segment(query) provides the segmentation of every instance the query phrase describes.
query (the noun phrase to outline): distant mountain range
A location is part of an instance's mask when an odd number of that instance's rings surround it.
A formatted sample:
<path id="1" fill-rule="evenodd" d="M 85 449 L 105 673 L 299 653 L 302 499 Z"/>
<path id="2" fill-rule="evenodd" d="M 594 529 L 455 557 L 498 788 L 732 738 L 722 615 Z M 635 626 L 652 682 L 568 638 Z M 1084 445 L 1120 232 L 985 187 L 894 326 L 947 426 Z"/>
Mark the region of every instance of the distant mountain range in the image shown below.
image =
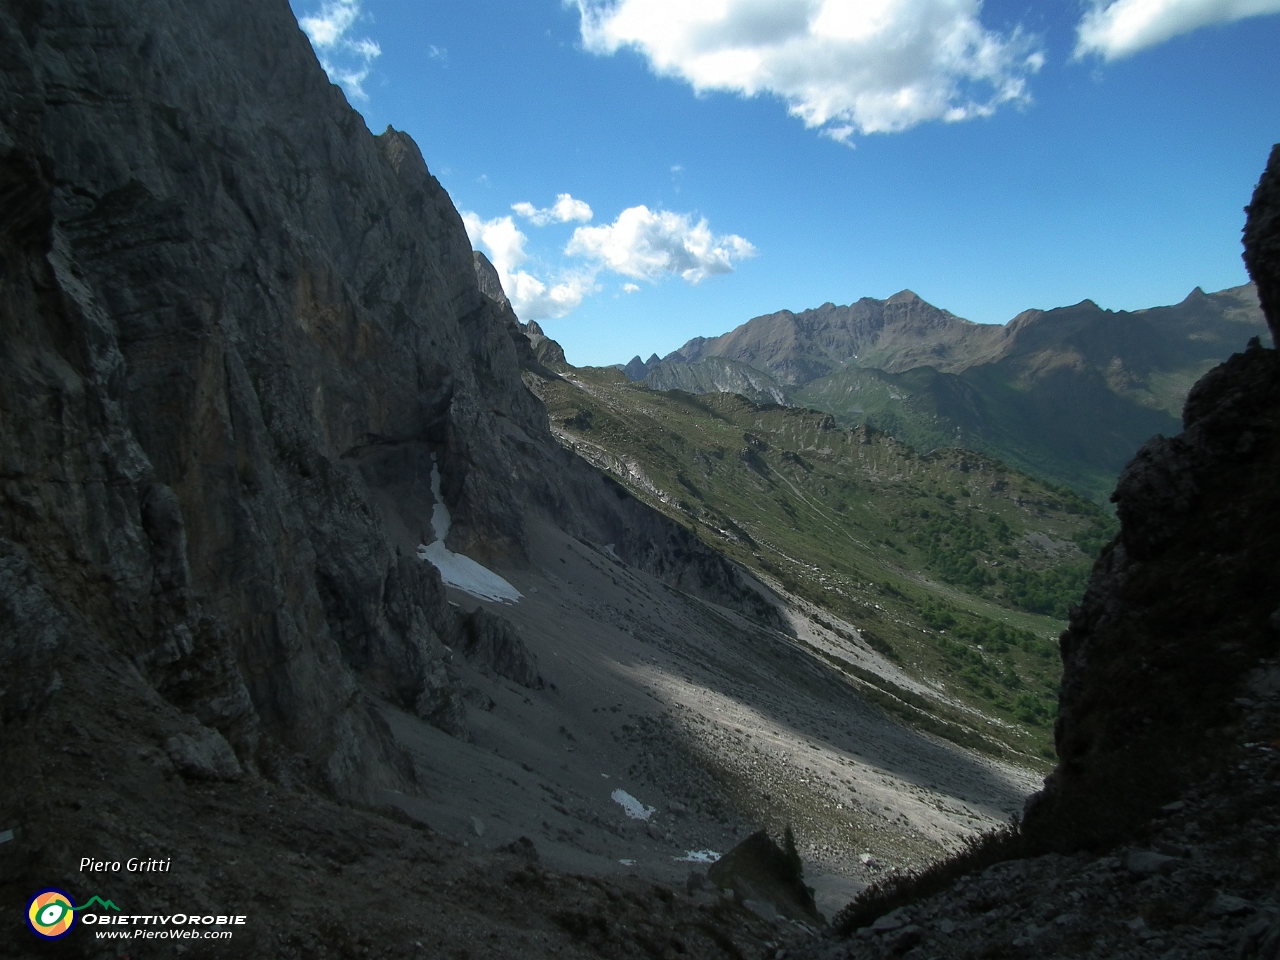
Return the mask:
<path id="1" fill-rule="evenodd" d="M 845 427 L 867 422 L 924 451 L 953 445 L 989 453 L 1023 470 L 1069 486 L 1097 500 L 1106 500 L 1123 465 L 1151 435 L 1179 433 L 1182 404 L 1193 382 L 1255 336 L 1271 342 L 1252 284 L 1207 294 L 1197 287 L 1179 304 L 1129 312 L 1104 310 L 1089 300 L 1061 309 L 1024 311 L 1004 326 L 973 323 L 932 305 L 908 290 L 883 300 L 864 298 L 848 306 L 825 305 L 798 313 L 784 311 L 757 317 L 716 338 L 695 338 L 664 358 L 634 359 L 622 369 L 629 378 L 659 390 L 738 393 L 758 402 L 805 406 L 833 414 Z"/>

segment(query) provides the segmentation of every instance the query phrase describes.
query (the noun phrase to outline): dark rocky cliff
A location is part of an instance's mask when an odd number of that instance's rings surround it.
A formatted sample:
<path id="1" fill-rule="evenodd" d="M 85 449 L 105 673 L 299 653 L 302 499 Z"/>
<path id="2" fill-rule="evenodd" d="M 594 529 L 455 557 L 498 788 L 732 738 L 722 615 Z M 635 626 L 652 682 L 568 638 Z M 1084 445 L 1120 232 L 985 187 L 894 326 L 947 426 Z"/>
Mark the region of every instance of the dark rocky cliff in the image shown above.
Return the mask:
<path id="1" fill-rule="evenodd" d="M 1246 350 L 1210 372 L 1191 390 L 1183 413 L 1185 432 L 1173 438 L 1158 436 L 1147 443 L 1123 471 L 1114 495 L 1122 531 L 1097 564 L 1083 600 L 1062 638 L 1064 674 L 1056 732 L 1059 765 L 1030 809 L 1025 827 L 1034 845 L 1059 849 L 1106 844 L 1124 836 L 1218 760 L 1217 742 L 1226 745 L 1239 731 L 1241 713 L 1249 707 L 1248 677 L 1263 658 L 1275 657 L 1280 642 L 1280 497 L 1274 480 L 1280 472 L 1280 360 L 1255 339 Z M 1280 276 L 1280 145 L 1276 147 L 1254 195 L 1244 233 L 1245 261 L 1255 281 L 1273 339 L 1280 330 L 1280 291 L 1269 278 Z"/>
<path id="2" fill-rule="evenodd" d="M 462 222 L 410 137 L 391 129 L 375 138 L 324 75 L 285 0 L 90 0 L 0 7 L 0 400 L 0 707 L 7 753 L 55 720 L 68 697 L 85 697 L 104 712 L 146 702 L 161 712 L 172 761 L 208 778 L 263 774 L 359 796 L 410 777 L 369 703 L 379 696 L 460 732 L 464 713 L 448 674 L 445 645 L 465 636 L 433 568 L 413 554 L 429 535 L 431 456 L 436 456 L 453 522 L 449 545 L 484 559 L 523 563 L 529 518 L 539 515 L 692 593 L 768 618 L 774 611 L 727 563 L 663 517 L 618 496 L 590 469 L 554 444 L 542 405 L 521 383 L 521 363 L 533 357 L 508 305 L 481 294 Z M 14 792 L 2 798 L 7 815 L 27 801 Z"/>

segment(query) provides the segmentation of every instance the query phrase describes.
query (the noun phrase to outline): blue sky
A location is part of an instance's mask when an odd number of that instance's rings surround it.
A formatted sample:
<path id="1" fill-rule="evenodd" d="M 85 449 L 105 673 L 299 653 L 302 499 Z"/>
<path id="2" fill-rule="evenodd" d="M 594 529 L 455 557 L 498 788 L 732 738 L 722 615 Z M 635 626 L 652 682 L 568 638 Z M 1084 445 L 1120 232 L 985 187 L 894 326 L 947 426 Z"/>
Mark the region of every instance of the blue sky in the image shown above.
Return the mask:
<path id="1" fill-rule="evenodd" d="M 1082 4 L 1020 0 L 476 0 L 290 0 L 324 65 L 375 133 L 390 124 L 411 134 L 468 223 L 474 245 L 493 258 L 522 319 L 537 319 L 575 364 L 606 364 L 673 350 L 695 335 L 716 336 L 759 314 L 890 295 L 905 288 L 964 318 L 1003 323 L 1025 308 L 1062 306 L 1088 298 L 1116 310 L 1180 301 L 1195 285 L 1212 291 L 1247 281 L 1238 253 L 1244 207 L 1280 126 L 1280 0 L 1087 0 Z"/>

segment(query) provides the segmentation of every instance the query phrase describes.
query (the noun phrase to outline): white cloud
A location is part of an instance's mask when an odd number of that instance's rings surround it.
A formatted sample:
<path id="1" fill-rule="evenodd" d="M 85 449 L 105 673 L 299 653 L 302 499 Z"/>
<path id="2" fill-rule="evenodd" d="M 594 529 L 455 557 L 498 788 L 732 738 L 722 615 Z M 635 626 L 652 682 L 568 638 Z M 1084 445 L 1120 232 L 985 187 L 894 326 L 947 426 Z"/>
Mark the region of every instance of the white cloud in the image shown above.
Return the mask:
<path id="1" fill-rule="evenodd" d="M 696 4 L 682 0 L 575 0 L 585 48 L 599 54 L 611 54 L 625 47 L 640 51 L 659 75 L 681 77 L 699 91 L 727 91 L 749 96 L 772 93 L 785 101 L 791 113 L 836 140 L 845 142 L 855 133 L 893 132 L 930 120 L 957 121 L 991 114 L 1001 104 L 1029 102 L 1025 79 L 1044 63 L 1035 41 L 1016 30 L 1006 35 L 985 29 L 978 18 L 982 0 L 721 0 Z"/>
<path id="2" fill-rule="evenodd" d="M 524 321 L 560 318 L 575 309 L 587 296 L 600 290 L 596 277 L 606 269 L 630 278 L 653 281 L 674 273 L 694 285 L 709 276 L 731 272 L 735 262 L 756 255 L 754 246 L 738 235 L 713 236 L 705 219 L 694 222 L 691 216 L 637 206 L 624 210 L 611 225 L 576 228 L 563 253 L 580 261 L 561 270 L 558 279 L 550 282 L 523 268 L 531 258 L 527 250 L 528 238 L 508 215 L 486 220 L 472 211 L 460 211 L 472 248 L 485 250 L 517 315 Z M 512 205 L 515 212 L 535 221 L 588 219 L 591 208 L 567 194 L 560 194 L 554 207 L 541 211 L 526 203 Z M 626 282 L 621 289 L 628 294 L 639 291 L 638 283 Z"/>
<path id="3" fill-rule="evenodd" d="M 695 224 L 688 215 L 662 211 L 651 211 L 643 205 L 625 209 L 611 225 L 577 228 L 565 249 L 567 255 L 584 257 L 615 272 L 632 278 L 654 280 L 666 274 L 676 274 L 695 285 L 707 276 L 731 272 L 734 261 L 754 256 L 755 247 L 738 235 L 713 236 L 704 218 Z"/>
<path id="4" fill-rule="evenodd" d="M 1177 36 L 1211 24 L 1224 23 L 1259 15 L 1280 12 L 1280 0 L 1110 0 L 1093 0 L 1091 9 L 1085 14 L 1077 28 L 1076 59 L 1095 53 L 1107 60 L 1119 59 Z"/>
<path id="5" fill-rule="evenodd" d="M 510 274 L 528 259 L 524 248 L 527 238 L 515 225 L 511 217 L 507 216 L 484 221 L 472 211 L 461 211 L 463 222 L 472 246 L 482 245 L 505 284 L 505 276 Z"/>
<path id="6" fill-rule="evenodd" d="M 362 85 L 370 73 L 372 62 L 381 55 L 380 46 L 370 38 L 350 39 L 345 35 L 361 16 L 359 0 L 324 0 L 318 13 L 300 18 L 298 24 L 307 35 L 324 69 L 332 82 L 339 84 L 349 95 L 359 100 L 368 100 Z"/>
<path id="7" fill-rule="evenodd" d="M 594 272 L 569 273 L 557 283 L 548 284 L 530 273 L 519 269 L 528 259 L 525 247 L 528 238 L 515 225 L 510 215 L 483 221 L 475 212 L 462 211 L 463 222 L 473 247 L 483 246 L 498 275 L 504 290 L 517 315 L 524 321 L 560 318 L 577 307 L 594 288 Z"/>
<path id="8" fill-rule="evenodd" d="M 523 202 L 512 204 L 511 209 L 520 216 L 528 220 L 536 226 L 544 226 L 550 223 L 587 222 L 592 219 L 593 214 L 589 205 L 583 201 L 575 199 L 568 193 L 557 194 L 556 202 L 549 208 L 535 208 L 531 203 Z"/>
<path id="9" fill-rule="evenodd" d="M 553 285 L 546 284 L 526 272 L 518 272 L 510 278 L 511 287 L 503 286 L 518 316 L 525 321 L 561 318 L 581 304 L 586 295 L 595 289 L 594 278 L 590 275 L 577 276 L 572 275 Z"/>
<path id="10" fill-rule="evenodd" d="M 314 47 L 328 49 L 337 46 L 345 33 L 354 23 L 360 13 L 358 0 L 325 0 L 318 14 L 299 18 L 299 25 L 308 36 Z"/>

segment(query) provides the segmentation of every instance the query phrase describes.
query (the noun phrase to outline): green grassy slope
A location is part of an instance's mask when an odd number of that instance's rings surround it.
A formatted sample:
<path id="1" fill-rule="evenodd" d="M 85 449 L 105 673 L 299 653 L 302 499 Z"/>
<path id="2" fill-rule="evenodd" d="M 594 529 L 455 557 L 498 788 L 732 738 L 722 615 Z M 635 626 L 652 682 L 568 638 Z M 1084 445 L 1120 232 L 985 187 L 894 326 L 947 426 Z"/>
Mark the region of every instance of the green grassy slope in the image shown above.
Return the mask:
<path id="1" fill-rule="evenodd" d="M 1120 470 L 1147 439 L 1158 433 L 1171 436 L 1181 430 L 1180 419 L 1162 409 L 1114 392 L 1095 369 L 1065 366 L 1041 373 L 1032 383 L 1019 382 L 1005 362 L 974 367 L 959 374 L 942 373 L 927 367 L 894 375 L 868 370 L 844 371 L 790 392 L 790 401 L 832 413 L 845 427 L 865 422 L 885 430 L 917 449 L 929 450 L 947 446 L 962 446 L 992 455 L 1024 471 L 1066 485 L 1099 503 L 1106 503 Z"/>
<path id="2" fill-rule="evenodd" d="M 981 454 L 948 448 L 925 456 L 876 429 L 841 430 L 832 417 L 801 408 L 759 405 L 733 394 L 660 393 L 630 382 L 616 369 L 566 369 L 564 381 L 539 384 L 554 426 L 564 441 L 617 476 L 633 494 L 648 501 L 736 559 L 787 590 L 857 625 L 866 640 L 923 682 L 941 682 L 946 695 L 978 708 L 992 718 L 982 731 L 1020 753 L 1048 756 L 1058 674 L 1055 640 L 1069 604 L 1079 597 L 1092 558 L 1113 532 L 1113 520 L 1076 493 L 1035 480 Z M 961 741 L 957 717 L 940 703 L 914 703 L 907 692 L 859 675 L 852 665 L 835 664 L 879 694 L 883 705 L 928 728 Z"/>

